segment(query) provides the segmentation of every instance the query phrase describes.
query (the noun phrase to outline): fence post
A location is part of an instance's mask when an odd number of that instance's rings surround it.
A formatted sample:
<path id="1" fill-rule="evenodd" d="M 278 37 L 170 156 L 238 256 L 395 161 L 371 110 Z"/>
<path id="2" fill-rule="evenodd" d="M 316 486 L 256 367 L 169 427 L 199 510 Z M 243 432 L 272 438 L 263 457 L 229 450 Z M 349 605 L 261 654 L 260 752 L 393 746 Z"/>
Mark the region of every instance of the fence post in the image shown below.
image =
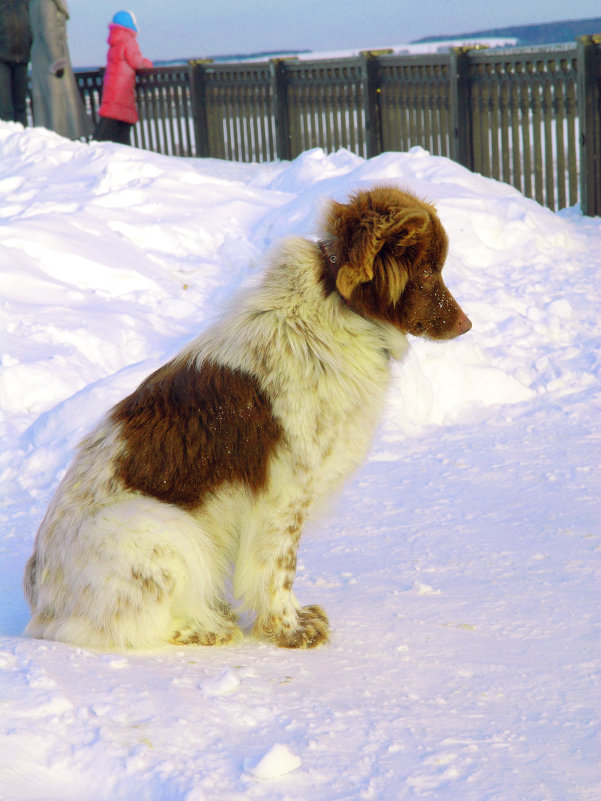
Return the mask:
<path id="1" fill-rule="evenodd" d="M 578 106 L 580 126 L 580 189 L 582 213 L 587 216 L 601 215 L 601 92 L 600 88 L 601 78 L 601 35 L 579 37 L 577 41 L 578 97 Z"/>
<path id="2" fill-rule="evenodd" d="M 209 60 L 192 60 L 188 62 L 188 67 L 190 87 L 190 97 L 196 144 L 196 157 L 210 157 L 210 146 L 208 130 L 208 120 L 205 90 L 205 69 L 207 64 L 213 62 Z"/>
<path id="3" fill-rule="evenodd" d="M 451 159 L 473 171 L 474 160 L 473 153 L 473 131 L 470 96 L 470 67 L 469 56 L 470 48 L 457 47 L 452 49 L 450 56 L 449 74 L 450 88 L 451 123 L 452 128 Z"/>
<path id="4" fill-rule="evenodd" d="M 275 123 L 276 145 L 276 155 L 279 160 L 292 160 L 291 134 L 289 119 L 286 65 L 286 58 L 274 58 L 269 61 L 273 98 L 273 111 Z"/>
<path id="5" fill-rule="evenodd" d="M 363 104 L 365 120 L 365 141 L 367 158 L 373 157 L 381 153 L 383 148 L 382 143 L 381 116 L 379 97 L 380 93 L 379 80 L 379 65 L 378 56 L 392 53 L 392 49 L 372 51 L 361 51 L 363 59 Z"/>

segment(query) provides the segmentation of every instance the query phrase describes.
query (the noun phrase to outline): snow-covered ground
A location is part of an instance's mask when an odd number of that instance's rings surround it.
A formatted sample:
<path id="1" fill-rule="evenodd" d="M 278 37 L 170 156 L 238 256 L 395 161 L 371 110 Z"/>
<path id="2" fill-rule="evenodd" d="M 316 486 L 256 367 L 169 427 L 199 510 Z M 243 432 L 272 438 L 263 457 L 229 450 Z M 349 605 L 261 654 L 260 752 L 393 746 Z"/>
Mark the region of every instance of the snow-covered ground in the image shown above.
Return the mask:
<path id="1" fill-rule="evenodd" d="M 209 160 L 178 160 L 109 144 L 77 145 L 45 131 L 0 122 L 0 709 L 0 798 L 6 801 L 200 801 L 274 800 L 597 801 L 601 798 L 599 757 L 601 704 L 600 434 L 599 287 L 601 280 L 601 219 L 584 219 L 575 209 L 554 214 L 509 188 L 419 149 L 364 160 L 348 152 L 309 151 L 290 163 L 247 165 Z M 210 322 L 233 293 L 260 273 L 264 251 L 282 235 L 312 233 L 321 200 L 379 180 L 398 183 L 435 202 L 451 239 L 445 279 L 474 323 L 470 334 L 440 345 L 413 339 L 410 356 L 396 371 L 389 407 L 369 459 L 322 518 L 313 522 L 302 543 L 296 589 L 301 603 L 323 603 L 334 629 L 330 645 L 306 652 L 283 651 L 249 639 L 225 649 L 184 647 L 145 654 L 102 654 L 20 636 L 29 616 L 20 582 L 39 522 L 77 442 L 106 409 Z"/>

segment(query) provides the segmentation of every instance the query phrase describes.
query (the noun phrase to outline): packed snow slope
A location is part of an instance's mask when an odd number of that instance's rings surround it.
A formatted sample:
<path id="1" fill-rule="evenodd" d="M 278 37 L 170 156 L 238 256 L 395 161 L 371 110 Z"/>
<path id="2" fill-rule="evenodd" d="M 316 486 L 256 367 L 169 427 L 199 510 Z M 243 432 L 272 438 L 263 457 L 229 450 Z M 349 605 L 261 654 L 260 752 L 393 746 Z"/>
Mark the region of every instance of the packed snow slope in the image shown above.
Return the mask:
<path id="1" fill-rule="evenodd" d="M 600 797 L 600 549 L 599 287 L 601 280 L 601 219 L 585 219 L 574 209 L 555 215 L 510 188 L 417 149 L 364 160 L 348 152 L 309 151 L 290 163 L 247 165 L 209 160 L 177 160 L 110 144 L 73 144 L 47 131 L 0 123 L 0 474 L 2 507 L 0 518 L 0 797 L 5 801 L 271 801 L 406 800 L 459 801 L 598 801 Z M 295 588 L 301 603 L 323 603 L 334 629 L 330 645 L 312 651 L 286 652 L 250 639 L 226 648 L 183 647 L 142 654 L 103 654 L 21 636 L 29 616 L 20 582 L 38 525 L 77 442 L 112 404 L 211 322 L 233 295 L 260 275 L 266 250 L 285 234 L 313 235 L 321 202 L 375 182 L 397 183 L 436 203 L 451 240 L 445 280 L 473 321 L 471 333 L 440 345 L 413 339 L 409 358 L 397 367 L 386 414 L 368 460 L 304 536 Z"/>

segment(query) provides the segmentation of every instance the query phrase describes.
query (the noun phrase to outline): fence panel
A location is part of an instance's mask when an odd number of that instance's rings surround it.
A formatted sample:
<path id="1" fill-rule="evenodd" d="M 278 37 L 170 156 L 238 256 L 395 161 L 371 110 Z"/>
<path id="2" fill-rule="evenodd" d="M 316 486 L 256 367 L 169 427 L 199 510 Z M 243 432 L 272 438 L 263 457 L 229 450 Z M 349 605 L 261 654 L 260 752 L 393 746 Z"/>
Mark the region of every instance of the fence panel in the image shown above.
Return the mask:
<path id="1" fill-rule="evenodd" d="M 152 150 L 166 155 L 183 156 L 192 156 L 196 154 L 192 109 L 190 95 L 190 85 L 187 66 L 167 67 L 139 71 L 136 76 L 136 98 L 139 116 L 139 121 L 132 129 L 132 138 L 134 146 Z M 75 76 L 85 109 L 95 125 L 98 121 L 101 101 L 104 69 L 95 71 L 76 71 Z"/>
<path id="2" fill-rule="evenodd" d="M 346 148 L 362 156 L 367 157 L 365 106 L 365 60 L 361 58 L 349 58 L 324 61 L 290 61 L 285 63 L 285 79 L 288 103 L 288 122 L 291 138 L 290 147 L 292 159 L 303 151 L 315 147 L 322 147 L 330 153 L 340 148 Z"/>
<path id="3" fill-rule="evenodd" d="M 377 71 L 381 120 L 382 149 L 386 151 L 407 150 L 413 146 L 418 145 L 436 155 L 451 157 L 452 131 L 450 101 L 449 54 L 421 56 L 379 56 Z"/>
<path id="4" fill-rule="evenodd" d="M 207 121 L 208 155 L 225 159 L 247 162 L 271 161 L 278 157 L 275 151 L 275 121 L 273 107 L 273 92 L 269 63 L 264 63 L 250 64 L 207 64 L 203 69 L 205 110 Z"/>
<path id="5" fill-rule="evenodd" d="M 133 141 L 136 146 L 147 148 L 166 155 L 193 156 L 196 152 L 190 95 L 188 66 L 145 70 L 138 72 L 136 79 L 136 96 L 140 121 L 133 127 Z"/>
<path id="6" fill-rule="evenodd" d="M 473 132 L 473 169 L 487 176 L 510 183 L 523 193 L 554 210 L 578 202 L 578 175 L 576 149 L 579 133 L 576 98 L 577 66 L 576 48 L 559 47 L 555 49 L 503 50 L 478 51 L 470 55 L 470 98 Z"/>
<path id="7" fill-rule="evenodd" d="M 102 89 L 104 69 L 92 71 L 79 71 L 75 72 L 75 76 L 78 87 L 86 112 L 90 117 L 95 125 L 98 120 L 98 112 L 101 102 Z"/>

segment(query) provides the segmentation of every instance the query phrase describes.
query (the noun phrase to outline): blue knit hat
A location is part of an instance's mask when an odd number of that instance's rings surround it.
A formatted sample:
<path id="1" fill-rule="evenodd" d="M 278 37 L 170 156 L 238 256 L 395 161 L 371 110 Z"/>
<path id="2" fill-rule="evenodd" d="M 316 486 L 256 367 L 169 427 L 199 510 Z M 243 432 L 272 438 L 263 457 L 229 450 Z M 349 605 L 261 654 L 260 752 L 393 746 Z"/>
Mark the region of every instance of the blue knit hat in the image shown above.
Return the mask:
<path id="1" fill-rule="evenodd" d="M 112 23 L 132 30 L 137 32 L 137 21 L 133 12 L 127 11 L 120 11 L 114 14 L 112 19 Z"/>

